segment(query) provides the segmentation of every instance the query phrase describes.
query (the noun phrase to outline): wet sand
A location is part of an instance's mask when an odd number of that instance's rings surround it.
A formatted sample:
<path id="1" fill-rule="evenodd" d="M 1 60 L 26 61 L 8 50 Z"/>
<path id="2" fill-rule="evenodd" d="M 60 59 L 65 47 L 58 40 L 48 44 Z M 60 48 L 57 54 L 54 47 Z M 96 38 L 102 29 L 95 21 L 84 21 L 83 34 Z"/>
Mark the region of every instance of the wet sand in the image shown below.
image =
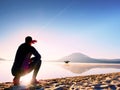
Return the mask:
<path id="1" fill-rule="evenodd" d="M 39 80 L 39 84 L 35 87 L 31 85 L 26 86 L 22 87 L 24 86 L 13 86 L 13 83 L 11 82 L 0 83 L 0 90 L 120 90 L 120 73 L 110 73 L 106 74 L 99 74 L 95 75 L 79 76 L 73 77 L 59 78 L 53 79 L 43 80 Z"/>

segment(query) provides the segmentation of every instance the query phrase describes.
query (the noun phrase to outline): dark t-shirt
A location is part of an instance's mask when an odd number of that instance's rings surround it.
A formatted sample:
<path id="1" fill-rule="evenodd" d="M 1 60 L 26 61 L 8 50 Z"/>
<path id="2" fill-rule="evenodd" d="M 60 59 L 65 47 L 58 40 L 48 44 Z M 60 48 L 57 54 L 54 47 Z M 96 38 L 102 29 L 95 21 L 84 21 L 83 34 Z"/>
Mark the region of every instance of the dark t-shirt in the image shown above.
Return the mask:
<path id="1" fill-rule="evenodd" d="M 41 57 L 41 56 L 38 52 L 34 47 L 29 45 L 30 44 L 24 43 L 20 45 L 16 53 L 16 54 L 14 62 L 12 69 L 12 73 L 17 72 L 15 71 L 19 72 L 19 70 L 20 70 L 23 63 L 27 55 L 30 53 L 36 57 L 36 58 L 40 59 Z"/>

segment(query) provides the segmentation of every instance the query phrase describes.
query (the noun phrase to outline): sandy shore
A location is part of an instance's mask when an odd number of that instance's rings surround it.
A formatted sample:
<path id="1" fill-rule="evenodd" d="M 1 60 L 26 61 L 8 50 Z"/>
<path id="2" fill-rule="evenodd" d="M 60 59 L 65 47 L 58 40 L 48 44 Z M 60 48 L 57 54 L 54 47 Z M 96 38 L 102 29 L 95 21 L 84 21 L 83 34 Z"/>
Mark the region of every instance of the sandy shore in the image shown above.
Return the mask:
<path id="1" fill-rule="evenodd" d="M 60 78 L 54 79 L 44 80 L 40 80 L 38 85 L 35 87 L 29 85 L 24 87 L 20 86 L 13 86 L 12 82 L 10 82 L 0 83 L 0 90 L 120 90 L 120 73 L 110 73 L 108 74 L 100 74 L 96 75 L 80 76 L 72 77 Z"/>

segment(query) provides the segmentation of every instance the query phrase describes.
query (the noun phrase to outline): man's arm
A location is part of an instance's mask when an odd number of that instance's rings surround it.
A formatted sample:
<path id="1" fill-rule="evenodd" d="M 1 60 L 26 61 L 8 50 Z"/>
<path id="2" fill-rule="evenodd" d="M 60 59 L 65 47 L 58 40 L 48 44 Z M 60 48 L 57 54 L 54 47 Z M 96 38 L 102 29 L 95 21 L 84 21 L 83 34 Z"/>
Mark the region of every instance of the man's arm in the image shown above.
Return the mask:
<path id="1" fill-rule="evenodd" d="M 38 52 L 33 46 L 32 48 L 32 53 L 35 57 L 37 60 L 41 60 L 41 56 Z"/>

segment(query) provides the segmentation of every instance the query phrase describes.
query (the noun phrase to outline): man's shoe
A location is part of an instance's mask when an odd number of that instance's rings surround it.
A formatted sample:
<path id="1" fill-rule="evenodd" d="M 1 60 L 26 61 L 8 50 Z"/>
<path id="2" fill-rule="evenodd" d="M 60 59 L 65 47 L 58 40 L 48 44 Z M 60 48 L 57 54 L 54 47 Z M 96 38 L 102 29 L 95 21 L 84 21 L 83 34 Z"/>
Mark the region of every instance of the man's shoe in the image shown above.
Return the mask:
<path id="1" fill-rule="evenodd" d="M 15 77 L 13 80 L 13 83 L 16 87 L 16 85 L 20 85 L 19 80 L 20 79 Z"/>
<path id="2" fill-rule="evenodd" d="M 38 83 L 40 82 L 35 79 L 34 78 L 31 82 L 31 84 L 35 85 L 38 84 L 40 84 Z"/>

